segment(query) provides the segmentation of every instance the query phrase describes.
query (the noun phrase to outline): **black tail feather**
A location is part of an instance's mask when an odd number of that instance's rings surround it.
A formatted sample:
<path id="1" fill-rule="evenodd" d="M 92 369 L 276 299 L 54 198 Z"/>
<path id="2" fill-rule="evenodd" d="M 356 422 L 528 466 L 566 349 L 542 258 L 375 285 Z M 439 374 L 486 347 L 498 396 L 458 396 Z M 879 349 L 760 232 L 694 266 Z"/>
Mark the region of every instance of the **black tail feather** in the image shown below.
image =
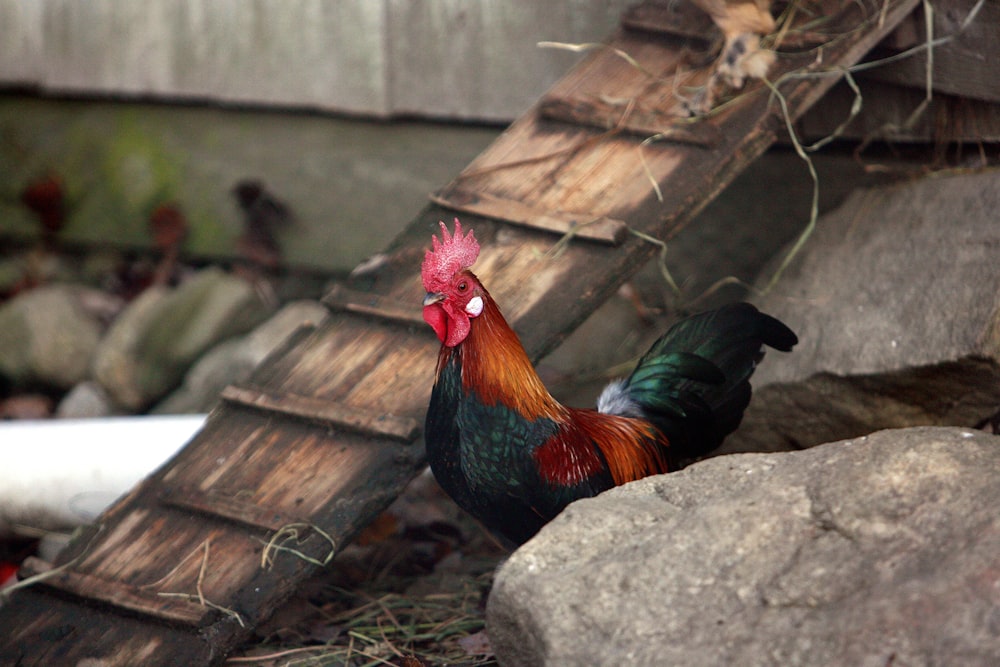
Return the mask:
<path id="1" fill-rule="evenodd" d="M 749 380 L 766 346 L 789 352 L 797 342 L 797 337 L 785 324 L 746 303 L 735 303 L 676 322 L 645 354 L 630 377 L 618 386 L 619 396 L 611 403 L 628 406 L 633 415 L 637 412 L 657 425 L 670 441 L 668 456 L 672 468 L 705 454 L 718 446 L 726 436 L 738 427 L 751 396 Z"/>

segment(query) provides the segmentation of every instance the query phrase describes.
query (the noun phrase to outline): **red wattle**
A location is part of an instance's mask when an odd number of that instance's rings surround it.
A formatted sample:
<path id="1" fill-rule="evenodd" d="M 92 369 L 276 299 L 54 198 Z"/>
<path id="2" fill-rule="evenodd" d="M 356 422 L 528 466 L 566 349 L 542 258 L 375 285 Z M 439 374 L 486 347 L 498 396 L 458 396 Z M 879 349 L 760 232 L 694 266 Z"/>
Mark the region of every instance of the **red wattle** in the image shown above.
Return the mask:
<path id="1" fill-rule="evenodd" d="M 439 339 L 442 343 L 446 341 L 448 332 L 447 321 L 447 315 L 439 302 L 423 307 L 423 318 L 426 323 L 430 325 Z"/>
<path id="2" fill-rule="evenodd" d="M 462 310 L 457 308 L 451 303 L 446 301 L 439 303 L 434 303 L 424 307 L 423 312 L 424 319 L 433 329 L 441 342 L 448 347 L 454 347 L 461 343 L 468 335 L 470 330 L 469 316 Z"/>

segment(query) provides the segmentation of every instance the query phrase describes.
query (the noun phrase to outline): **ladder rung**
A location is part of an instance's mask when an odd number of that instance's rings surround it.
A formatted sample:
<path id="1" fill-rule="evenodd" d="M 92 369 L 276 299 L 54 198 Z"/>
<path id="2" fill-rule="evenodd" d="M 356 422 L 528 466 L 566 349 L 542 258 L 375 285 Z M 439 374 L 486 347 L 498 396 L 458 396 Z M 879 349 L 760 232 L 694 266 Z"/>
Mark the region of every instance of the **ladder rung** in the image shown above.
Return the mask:
<path id="1" fill-rule="evenodd" d="M 674 114 L 656 109 L 643 109 L 640 104 L 632 106 L 614 103 L 595 98 L 581 98 L 549 96 L 540 103 L 539 113 L 549 119 L 604 129 L 617 128 L 629 134 L 645 138 L 654 137 L 661 140 L 707 147 L 717 145 L 722 139 L 719 128 L 709 120 L 685 121 Z"/>
<path id="2" fill-rule="evenodd" d="M 386 320 L 407 324 L 416 324 L 430 331 L 425 325 L 419 305 L 404 304 L 390 298 L 371 293 L 353 290 L 338 284 L 333 287 L 323 298 L 322 302 L 332 309 L 366 315 Z"/>
<path id="3" fill-rule="evenodd" d="M 431 195 L 431 202 L 447 208 L 561 235 L 570 234 L 582 238 L 614 245 L 623 243 L 628 233 L 626 222 L 606 217 L 591 217 L 587 215 L 544 210 L 514 200 L 502 198 L 482 192 L 474 192 L 451 186 L 442 191 Z"/>
<path id="4" fill-rule="evenodd" d="M 184 598 L 161 595 L 156 591 L 65 569 L 54 572 L 51 564 L 35 557 L 28 557 L 22 564 L 20 572 L 21 577 L 45 575 L 38 583 L 76 596 L 105 603 L 115 607 L 166 621 L 197 627 L 204 624 L 207 615 L 215 612 L 211 609 L 198 603 Z"/>
<path id="5" fill-rule="evenodd" d="M 340 404 L 332 401 L 288 393 L 277 395 L 265 392 L 255 388 L 231 385 L 222 391 L 221 397 L 226 401 L 262 410 L 328 424 L 369 435 L 391 438 L 409 443 L 416 439 L 421 430 L 421 425 L 416 419 L 388 414 Z"/>
<path id="6" fill-rule="evenodd" d="M 160 501 L 171 506 L 229 520 L 248 526 L 268 531 L 277 531 L 286 526 L 296 523 L 305 523 L 300 519 L 288 516 L 279 511 L 262 507 L 253 503 L 241 500 L 230 494 L 224 494 L 214 490 L 204 491 L 194 487 L 184 486 L 163 489 L 160 494 Z"/>

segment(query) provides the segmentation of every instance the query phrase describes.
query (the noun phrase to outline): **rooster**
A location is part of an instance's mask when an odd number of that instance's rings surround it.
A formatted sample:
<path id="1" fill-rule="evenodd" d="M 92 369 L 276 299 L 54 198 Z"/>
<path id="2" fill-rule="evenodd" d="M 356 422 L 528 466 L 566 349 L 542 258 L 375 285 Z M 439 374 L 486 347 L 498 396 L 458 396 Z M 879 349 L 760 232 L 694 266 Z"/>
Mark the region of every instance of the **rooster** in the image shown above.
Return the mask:
<path id="1" fill-rule="evenodd" d="M 427 455 L 432 470 L 442 488 L 462 507 L 498 536 L 515 545 L 526 541 L 573 500 L 595 495 L 614 486 L 676 468 L 682 460 L 694 458 L 715 448 L 739 423 L 752 394 L 748 380 L 767 345 L 788 352 L 798 340 L 784 324 L 743 302 L 681 320 L 651 346 L 628 378 L 611 383 L 600 396 L 596 410 L 565 407 L 548 393 L 518 338 L 479 279 L 470 270 L 480 251 L 472 230 L 465 235 L 457 218 L 453 235 L 442 222 L 442 241 L 435 236 L 422 264 L 423 317 L 442 343 L 425 428 Z"/>

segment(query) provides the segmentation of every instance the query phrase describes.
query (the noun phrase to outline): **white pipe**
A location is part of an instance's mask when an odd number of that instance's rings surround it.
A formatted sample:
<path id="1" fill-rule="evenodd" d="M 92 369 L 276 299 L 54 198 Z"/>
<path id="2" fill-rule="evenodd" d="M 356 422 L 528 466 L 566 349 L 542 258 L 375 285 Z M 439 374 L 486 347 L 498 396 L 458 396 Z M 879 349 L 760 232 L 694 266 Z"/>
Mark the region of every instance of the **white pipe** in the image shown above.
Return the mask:
<path id="1" fill-rule="evenodd" d="M 206 415 L 176 415 L 103 418 L 99 419 L 31 420 L 0 422 L 0 537 L 15 534 L 34 535 L 48 531 L 68 529 L 91 521 L 104 509 L 183 447 L 205 423 Z"/>

